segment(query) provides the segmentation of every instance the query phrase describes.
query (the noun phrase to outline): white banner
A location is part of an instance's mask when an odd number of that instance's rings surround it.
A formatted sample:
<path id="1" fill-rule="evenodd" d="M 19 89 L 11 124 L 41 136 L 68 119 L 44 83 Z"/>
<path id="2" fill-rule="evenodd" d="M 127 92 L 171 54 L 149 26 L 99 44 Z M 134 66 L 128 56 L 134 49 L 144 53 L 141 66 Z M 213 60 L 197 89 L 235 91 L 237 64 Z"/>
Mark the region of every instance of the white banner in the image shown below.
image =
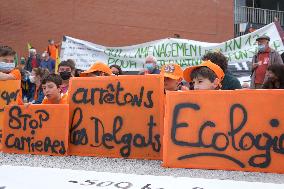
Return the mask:
<path id="1" fill-rule="evenodd" d="M 235 66 L 237 70 L 243 70 L 241 64 L 250 61 L 257 50 L 256 38 L 264 34 L 268 35 L 271 39 L 270 44 L 271 47 L 281 53 L 284 51 L 284 47 L 282 41 L 275 24 L 272 23 L 252 33 L 221 43 L 212 43 L 202 42 L 184 39 L 170 38 L 163 39 L 136 45 L 121 47 L 107 47 L 67 36 L 64 37 L 62 44 L 61 54 L 60 56 L 61 60 L 73 59 L 76 63 L 77 68 L 85 70 L 89 68 L 95 61 L 100 60 L 109 65 L 117 64 L 125 71 L 140 71 L 143 67 L 144 60 L 148 55 L 152 55 L 157 58 L 159 66 L 161 66 L 168 62 L 176 62 L 184 68 L 188 66 L 199 64 L 201 62 L 201 58 L 207 51 L 221 51 L 229 58 L 229 66 Z M 244 66 L 244 70 L 248 70 L 248 65 Z"/>
<path id="2" fill-rule="evenodd" d="M 0 188 L 3 189 L 56 189 L 87 189 L 91 188 L 120 189 L 241 189 L 239 188 L 248 189 L 265 189 L 269 188 L 274 189 L 284 189 L 284 184 L 261 183 L 227 180 L 207 179 L 180 177 L 163 176 L 141 175 L 113 173 L 89 171 L 73 170 L 51 168 L 8 166 L 0 166 Z"/>

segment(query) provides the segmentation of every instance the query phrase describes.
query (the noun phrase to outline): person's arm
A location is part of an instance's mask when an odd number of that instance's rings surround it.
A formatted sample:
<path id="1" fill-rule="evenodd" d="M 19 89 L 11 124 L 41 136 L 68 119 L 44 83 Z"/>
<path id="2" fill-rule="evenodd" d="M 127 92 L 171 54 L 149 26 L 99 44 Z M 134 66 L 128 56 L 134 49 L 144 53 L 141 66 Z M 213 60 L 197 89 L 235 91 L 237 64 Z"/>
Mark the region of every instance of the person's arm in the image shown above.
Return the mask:
<path id="1" fill-rule="evenodd" d="M 251 70 L 251 75 L 252 77 L 253 73 L 258 66 L 257 60 L 257 58 L 258 60 L 257 55 L 254 55 L 252 59 Z"/>
<path id="2" fill-rule="evenodd" d="M 59 48 L 61 46 L 62 42 L 61 41 L 59 42 L 56 44 L 55 43 L 56 48 Z"/>
<path id="3" fill-rule="evenodd" d="M 11 74 L 7 74 L 2 72 L 0 72 L 0 81 L 12 80 L 16 80 L 15 76 Z"/>
<path id="4" fill-rule="evenodd" d="M 283 61 L 280 54 L 276 52 L 275 63 L 279 64 L 283 64 Z"/>
<path id="5" fill-rule="evenodd" d="M 54 59 L 52 62 L 52 73 L 55 73 L 56 61 Z"/>
<path id="6" fill-rule="evenodd" d="M 39 64 L 39 68 L 43 68 L 43 62 L 42 60 Z"/>

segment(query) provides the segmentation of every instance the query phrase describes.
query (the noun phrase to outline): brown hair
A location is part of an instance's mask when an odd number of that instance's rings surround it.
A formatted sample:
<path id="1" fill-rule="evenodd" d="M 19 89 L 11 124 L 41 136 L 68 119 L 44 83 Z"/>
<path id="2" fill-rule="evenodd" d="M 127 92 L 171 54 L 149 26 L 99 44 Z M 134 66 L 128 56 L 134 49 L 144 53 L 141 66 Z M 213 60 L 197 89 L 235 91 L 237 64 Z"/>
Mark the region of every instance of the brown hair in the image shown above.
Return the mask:
<path id="1" fill-rule="evenodd" d="M 214 81 L 217 77 L 217 76 L 210 68 L 206 67 L 200 67 L 195 69 L 191 72 L 190 77 L 192 80 L 199 77 L 200 76 L 202 77 L 210 80 L 210 82 L 214 82 Z"/>
<path id="2" fill-rule="evenodd" d="M 226 56 L 220 52 L 209 52 L 203 56 L 202 59 L 202 60 L 206 61 L 204 60 L 209 60 L 220 67 L 223 71 L 225 73 L 227 69 L 228 65 L 228 60 Z"/>
<path id="3" fill-rule="evenodd" d="M 42 79 L 41 80 L 48 76 L 49 74 L 49 70 L 45 68 L 33 68 L 32 72 L 33 71 L 34 71 L 36 76 L 38 76 Z"/>
<path id="4" fill-rule="evenodd" d="M 16 53 L 11 47 L 7 46 L 0 46 L 0 57 L 11 56 L 15 56 Z"/>
<path id="5" fill-rule="evenodd" d="M 42 85 L 47 83 L 48 82 L 53 82 L 57 87 L 57 88 L 61 87 L 59 86 L 62 85 L 62 79 L 59 75 L 52 73 L 53 74 L 49 74 L 46 78 L 43 79 L 42 84 Z"/>
<path id="6" fill-rule="evenodd" d="M 70 59 L 69 59 L 65 61 L 63 61 L 58 65 L 58 69 L 62 66 L 67 66 L 71 68 L 71 71 L 75 70 L 75 64 L 74 60 Z"/>

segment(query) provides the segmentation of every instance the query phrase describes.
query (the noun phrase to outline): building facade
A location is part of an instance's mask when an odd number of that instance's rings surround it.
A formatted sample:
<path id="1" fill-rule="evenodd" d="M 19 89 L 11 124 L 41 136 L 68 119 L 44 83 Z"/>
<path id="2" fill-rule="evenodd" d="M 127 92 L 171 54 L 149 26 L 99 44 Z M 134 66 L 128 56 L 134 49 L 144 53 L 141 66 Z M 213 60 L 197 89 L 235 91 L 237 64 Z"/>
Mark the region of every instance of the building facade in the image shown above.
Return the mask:
<path id="1" fill-rule="evenodd" d="M 275 21 L 279 21 L 280 25 L 284 28 L 284 0 L 235 0 L 235 10 L 234 8 L 235 16 L 235 36 L 239 36 L 264 26 L 265 25 Z"/>
<path id="2" fill-rule="evenodd" d="M 164 38 L 178 36 L 188 39 L 210 42 L 221 42 L 229 39 L 234 36 L 234 0 L 106 0 L 50 0 L 46 1 L 38 0 L 0 0 L 0 44 L 9 45 L 16 49 L 19 55 L 27 55 L 27 43 L 29 43 L 41 52 L 46 48 L 48 39 L 55 39 L 56 42 L 61 41 L 64 35 L 85 40 L 106 46 L 126 46 Z"/>

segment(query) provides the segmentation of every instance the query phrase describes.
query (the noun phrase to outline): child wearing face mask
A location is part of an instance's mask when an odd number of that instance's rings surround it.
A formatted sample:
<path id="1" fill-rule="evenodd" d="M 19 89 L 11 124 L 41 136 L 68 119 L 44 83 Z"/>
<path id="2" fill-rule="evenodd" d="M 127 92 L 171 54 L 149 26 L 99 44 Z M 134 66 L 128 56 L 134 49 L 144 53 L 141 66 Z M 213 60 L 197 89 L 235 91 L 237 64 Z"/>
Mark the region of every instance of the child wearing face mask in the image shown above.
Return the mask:
<path id="1" fill-rule="evenodd" d="M 0 49 L 0 80 L 21 80 L 21 75 L 20 70 L 15 68 L 14 55 L 15 57 L 16 53 L 11 47 L 5 46 L 1 46 Z"/>
<path id="2" fill-rule="evenodd" d="M 42 88 L 41 89 L 41 84 L 42 80 L 48 76 L 49 74 L 49 70 L 45 68 L 34 68 L 32 71 L 32 72 L 29 77 L 30 82 L 32 83 L 32 88 L 31 86 L 30 92 L 28 96 L 28 102 L 32 104 L 41 104 L 44 98 L 44 94 Z"/>
<path id="3" fill-rule="evenodd" d="M 68 92 L 69 86 L 69 80 L 73 77 L 75 76 L 75 62 L 71 59 L 67 59 L 69 60 L 63 61 L 58 65 L 58 73 L 62 79 L 61 92 L 64 94 Z"/>
<path id="4" fill-rule="evenodd" d="M 21 73 L 19 69 L 14 67 L 16 66 L 16 65 L 14 60 L 16 53 L 11 47 L 7 46 L 0 46 L 0 81 L 15 80 L 21 80 Z M 17 99 L 18 104 L 23 104 L 22 99 L 22 91 L 20 91 L 20 92 Z"/>

